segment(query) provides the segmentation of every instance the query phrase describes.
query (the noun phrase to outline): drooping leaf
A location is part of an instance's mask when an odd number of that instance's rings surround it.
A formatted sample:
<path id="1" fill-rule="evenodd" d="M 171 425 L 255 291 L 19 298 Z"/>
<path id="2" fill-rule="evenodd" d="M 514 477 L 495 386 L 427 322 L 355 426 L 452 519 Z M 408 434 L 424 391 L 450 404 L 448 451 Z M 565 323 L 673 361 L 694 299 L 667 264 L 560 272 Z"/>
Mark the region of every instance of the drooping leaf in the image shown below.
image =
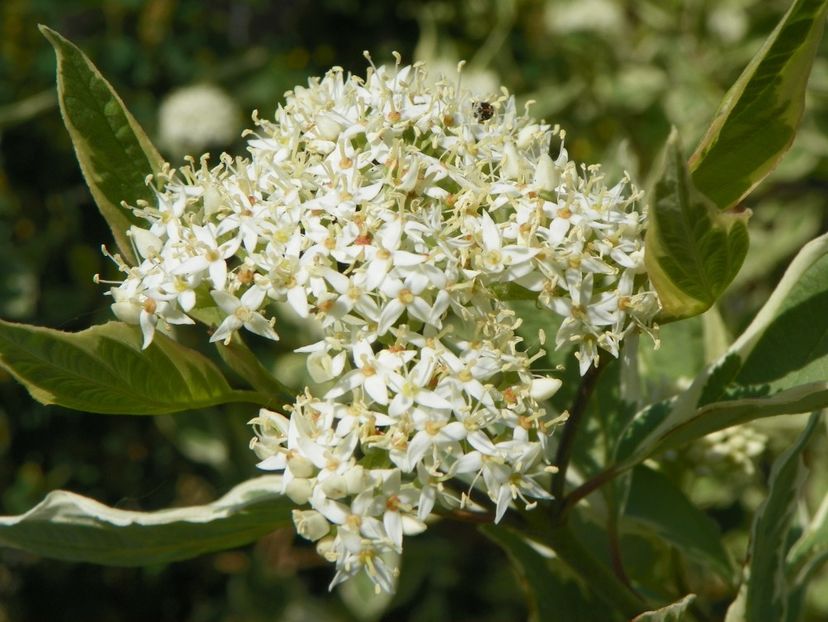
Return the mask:
<path id="1" fill-rule="evenodd" d="M 142 129 L 112 87 L 79 48 L 53 30 L 41 25 L 40 30 L 54 48 L 57 58 L 57 84 L 60 107 L 65 125 L 71 137 L 82 172 L 99 210 L 109 225 L 121 254 L 129 263 L 136 264 L 136 258 L 126 233 L 130 225 L 139 222 L 132 212 L 120 205 L 124 200 L 133 205 L 139 200 L 154 201 L 153 191 L 146 183 L 147 176 L 160 171 L 163 160 Z"/>
<path id="2" fill-rule="evenodd" d="M 756 512 L 752 528 L 742 587 L 727 616 L 727 622 L 777 622 L 785 619 L 789 590 L 786 560 L 792 523 L 801 489 L 807 470 L 801 458 L 802 452 L 812 437 L 820 416 L 815 413 L 795 443 L 776 460 L 771 471 L 768 496 Z"/>
<path id="3" fill-rule="evenodd" d="M 713 432 L 759 419 L 780 415 L 795 414 L 823 408 L 828 404 L 828 382 L 804 385 L 766 397 L 718 402 L 700 408 L 689 418 L 661 434 L 653 434 L 647 437 L 646 444 L 640 444 L 633 455 L 625 459 L 624 468 L 643 461 L 646 457 L 679 447 Z"/>
<path id="4" fill-rule="evenodd" d="M 292 504 L 280 494 L 281 476 L 270 475 L 252 479 L 235 487 L 215 502 L 205 505 L 149 512 L 129 511 L 112 508 L 86 497 L 65 491 L 53 491 L 41 503 L 22 515 L 0 518 L 0 545 L 26 551 L 49 558 L 117 566 L 137 566 L 170 562 L 247 544 L 276 529 L 289 524 Z"/>
<path id="5" fill-rule="evenodd" d="M 708 199 L 694 187 L 674 130 L 666 143 L 661 166 L 650 194 L 650 220 L 645 241 L 647 271 L 662 304 L 661 321 L 669 321 L 701 314 L 713 304 L 736 275 L 746 255 L 749 243 L 747 228 L 749 212 L 723 213 Z"/>
<path id="6" fill-rule="evenodd" d="M 163 414 L 200 408 L 235 401 L 262 401 L 257 393 L 232 389 L 216 366 L 204 356 L 157 332 L 150 347 L 142 351 L 141 330 L 116 322 L 96 326 L 78 333 L 68 333 L 46 328 L 0 321 L 0 364 L 28 389 L 34 398 L 44 404 L 54 404 L 82 411 L 109 414 Z"/>
<path id="7" fill-rule="evenodd" d="M 750 193 L 773 169 L 792 143 L 804 109 L 806 86 L 818 45 L 822 36 L 828 3 L 824 0 L 796 0 L 726 95 L 710 127 L 690 160 L 695 186 L 721 209 L 729 208 Z"/>
<path id="8" fill-rule="evenodd" d="M 505 551 L 520 577 L 522 586 L 526 594 L 530 612 L 530 622 L 541 622 L 558 619 L 575 622 L 592 620 L 592 609 L 596 604 L 591 604 L 576 581 L 552 570 L 549 559 L 530 546 L 524 537 L 509 528 L 492 526 L 483 526 L 480 531 Z"/>
<path id="9" fill-rule="evenodd" d="M 663 474 L 641 464 L 633 470 L 632 483 L 627 501 L 624 524 L 626 528 L 646 534 L 654 534 L 677 548 L 683 553 L 714 571 L 727 582 L 733 581 L 733 570 L 731 562 L 721 542 L 721 536 L 715 522 L 691 503 L 683 493 Z"/>
<path id="10" fill-rule="evenodd" d="M 682 622 L 687 619 L 686 613 L 689 607 L 696 598 L 695 594 L 688 594 L 680 600 L 660 609 L 646 612 L 634 618 L 632 622 Z"/>

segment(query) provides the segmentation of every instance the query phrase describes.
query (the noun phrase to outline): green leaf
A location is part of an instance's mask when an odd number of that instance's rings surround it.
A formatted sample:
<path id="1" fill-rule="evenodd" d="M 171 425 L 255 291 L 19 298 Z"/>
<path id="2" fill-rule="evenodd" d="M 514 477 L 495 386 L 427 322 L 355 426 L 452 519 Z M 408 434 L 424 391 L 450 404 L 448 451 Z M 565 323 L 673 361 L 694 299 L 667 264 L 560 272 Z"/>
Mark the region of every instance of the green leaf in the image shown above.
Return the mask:
<path id="1" fill-rule="evenodd" d="M 637 414 L 620 439 L 613 470 L 619 472 L 661 451 L 678 446 L 715 431 L 763 417 L 807 412 L 828 406 L 828 315 L 824 311 L 828 306 L 828 233 L 807 244 L 793 261 L 768 301 L 745 331 L 719 360 L 699 374 L 688 389 L 676 398 L 651 405 Z"/>
<path id="2" fill-rule="evenodd" d="M 215 343 L 219 354 L 222 359 L 229 367 L 243 378 L 249 385 L 262 394 L 271 396 L 273 402 L 272 407 L 277 409 L 282 403 L 294 401 L 292 396 L 294 392 L 279 381 L 267 370 L 239 334 L 235 333 L 229 344 L 219 342 Z"/>
<path id="3" fill-rule="evenodd" d="M 732 206 L 749 194 L 772 170 L 793 142 L 804 109 L 807 81 L 822 34 L 828 3 L 824 0 L 796 0 L 724 98 L 709 129 L 689 161 L 696 187 L 722 209 Z"/>
<path id="4" fill-rule="evenodd" d="M 677 132 L 673 130 L 666 144 L 660 168 L 650 194 L 651 206 L 649 214 L 650 221 L 645 240 L 646 248 L 645 260 L 648 274 L 659 296 L 662 306 L 660 321 L 670 321 L 700 314 L 713 304 L 736 275 L 746 255 L 749 243 L 747 224 L 749 212 L 723 213 L 694 187 L 678 142 Z"/>
<path id="5" fill-rule="evenodd" d="M 719 530 L 714 521 L 691 503 L 683 493 L 663 474 L 648 467 L 639 465 L 634 470 L 624 518 L 624 529 L 648 535 L 653 534 L 674 546 L 689 557 L 701 563 L 704 567 L 709 568 L 729 583 L 733 581 L 733 566 L 722 544 Z"/>
<path id="6" fill-rule="evenodd" d="M 121 205 L 124 200 L 133 205 L 140 200 L 155 202 L 153 191 L 147 184 L 147 176 L 158 172 L 163 164 L 163 160 L 142 129 L 111 86 L 79 48 L 53 30 L 41 24 L 40 30 L 54 48 L 57 58 L 57 84 L 60 107 L 64 122 L 72 140 L 82 172 L 99 209 L 111 229 L 120 252 L 129 263 L 136 264 L 136 258 L 126 232 L 131 224 L 140 223 L 139 219 Z"/>
<path id="7" fill-rule="evenodd" d="M 206 505 L 149 512 L 128 511 L 112 508 L 86 497 L 65 491 L 54 491 L 30 511 L 18 516 L 0 517 L 0 545 L 23 550 L 49 558 L 117 566 L 137 566 L 170 562 L 247 544 L 276 529 L 289 524 L 292 504 L 280 494 L 281 476 L 269 475 L 249 480 L 235 487 L 215 502 Z"/>
<path id="8" fill-rule="evenodd" d="M 789 552 L 788 557 L 789 574 L 796 578 L 797 583 L 802 583 L 802 579 L 811 574 L 815 568 L 825 560 L 828 555 L 828 493 L 823 499 L 818 510 L 798 540 L 794 543 Z"/>
<path id="9" fill-rule="evenodd" d="M 505 527 L 491 526 L 487 525 L 480 528 L 481 532 L 505 551 L 520 577 L 520 582 L 526 594 L 530 612 L 529 622 L 544 622 L 550 620 L 566 620 L 570 622 L 589 621 L 593 619 L 592 612 L 595 605 L 591 605 L 579 585 L 573 580 L 552 569 L 550 558 L 543 555 L 531 546 L 525 538 L 513 530 Z"/>
<path id="10" fill-rule="evenodd" d="M 677 384 L 693 379 L 704 368 L 705 356 L 705 334 L 702 315 L 660 326 L 658 343 L 646 338 L 640 340 L 640 349 L 639 354 L 641 374 L 645 387 L 643 393 L 651 399 L 670 395 L 678 392 Z"/>
<path id="11" fill-rule="evenodd" d="M 681 622 L 688 619 L 686 615 L 687 610 L 696 598 L 695 594 L 688 594 L 680 600 L 660 609 L 646 612 L 634 618 L 632 622 Z"/>
<path id="12" fill-rule="evenodd" d="M 337 586 L 337 591 L 340 597 L 353 617 L 360 622 L 373 622 L 382 618 L 385 612 L 394 598 L 395 594 L 376 590 L 376 586 L 366 572 L 360 572 L 355 576 Z M 392 551 L 384 554 L 384 560 L 389 567 L 400 567 L 400 554 Z"/>
<path id="13" fill-rule="evenodd" d="M 51 329 L 0 321 L 0 364 L 27 388 L 35 399 L 44 404 L 53 404 L 84 411 L 108 414 L 141 414 L 156 415 L 201 408 L 234 401 L 262 402 L 264 398 L 253 392 L 233 390 L 215 365 L 200 353 L 185 347 L 157 332 L 151 345 L 145 350 L 141 350 L 142 340 L 140 329 L 116 322 L 96 326 L 78 333 L 67 333 Z"/>
<path id="14" fill-rule="evenodd" d="M 740 370 L 733 382 L 738 387 L 731 390 L 740 393 L 761 391 L 770 395 L 789 387 L 828 380 L 828 294 L 828 254 L 818 260 L 803 274 L 795 287 L 790 290 L 771 321 L 750 349 Z"/>
<path id="15" fill-rule="evenodd" d="M 800 456 L 812 436 L 820 417 L 815 413 L 795 443 L 776 460 L 771 471 L 768 496 L 756 512 L 752 528 L 742 587 L 736 600 L 728 610 L 727 622 L 777 622 L 785 619 L 788 596 L 788 587 L 786 560 L 790 532 L 798 501 L 807 470 Z"/>

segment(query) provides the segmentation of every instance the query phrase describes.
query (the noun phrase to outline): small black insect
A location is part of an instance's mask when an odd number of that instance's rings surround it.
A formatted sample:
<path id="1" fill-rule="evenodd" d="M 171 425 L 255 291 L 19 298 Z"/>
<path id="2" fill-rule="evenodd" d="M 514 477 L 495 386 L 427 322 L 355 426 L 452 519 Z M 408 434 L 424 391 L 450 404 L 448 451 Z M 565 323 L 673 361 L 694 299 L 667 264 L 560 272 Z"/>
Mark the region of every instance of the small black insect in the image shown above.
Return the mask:
<path id="1" fill-rule="evenodd" d="M 476 102 L 473 107 L 474 112 L 474 116 L 480 121 L 486 121 L 492 118 L 494 114 L 495 110 L 493 105 L 488 102 Z"/>

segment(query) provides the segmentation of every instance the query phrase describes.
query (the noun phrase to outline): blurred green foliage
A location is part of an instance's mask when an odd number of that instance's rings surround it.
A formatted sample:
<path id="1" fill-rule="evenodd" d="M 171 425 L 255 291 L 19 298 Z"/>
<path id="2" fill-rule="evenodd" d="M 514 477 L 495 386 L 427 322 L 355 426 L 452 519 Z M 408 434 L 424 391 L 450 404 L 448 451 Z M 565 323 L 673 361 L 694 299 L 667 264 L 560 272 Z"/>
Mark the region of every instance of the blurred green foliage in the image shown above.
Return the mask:
<path id="1" fill-rule="evenodd" d="M 165 96 L 180 87 L 209 81 L 230 94 L 240 109 L 269 115 L 284 91 L 335 64 L 364 74 L 366 48 L 377 62 L 389 62 L 395 49 L 407 60 L 422 59 L 446 66 L 468 58 L 467 78 L 502 82 L 524 102 L 534 100 L 533 113 L 565 127 L 572 159 L 605 163 L 608 176 L 628 170 L 640 186 L 672 125 L 677 126 L 688 149 L 698 140 L 723 95 L 787 7 L 787 0 L 433 0 L 394 2 L 355 0 L 202 1 L 194 0 L 4 0 L 0 5 L 0 317 L 73 330 L 109 318 L 108 301 L 91 275 L 113 273 L 98 249 L 111 238 L 85 187 L 55 103 L 53 51 L 35 27 L 43 22 L 79 44 L 113 85 L 152 138 L 158 139 L 158 111 Z M 0 620 L 212 620 L 517 620 L 526 616 L 525 604 L 503 553 L 471 528 L 443 523 L 407 543 L 399 591 L 385 612 L 350 606 L 359 596 L 326 593 L 331 569 L 289 531 L 275 533 L 252 547 L 158 568 L 120 569 L 47 562 L 10 550 L 0 549 Z M 0 373 L 0 514 L 25 512 L 53 488 L 66 488 L 127 509 L 152 509 L 207 502 L 255 472 L 245 408 L 216 410 L 155 419 L 100 416 L 38 406 L 11 378 Z M 744 269 L 719 306 L 727 329 L 737 333 L 767 296 L 792 253 L 827 226 L 825 192 L 828 179 L 828 47 L 825 43 L 813 69 L 804 124 L 793 148 L 771 179 L 750 197 L 752 249 Z M 664 468 L 717 521 L 734 553 L 743 553 L 751 513 L 761 498 L 772 454 L 796 433 L 770 421 L 757 425 L 772 439 L 755 472 L 734 482 L 691 470 L 681 454 L 668 456 Z M 302 385 L 303 370 L 286 341 L 265 359 L 288 384 Z M 653 368 L 677 370 L 660 386 L 690 374 L 668 348 L 651 356 Z M 814 586 L 810 621 L 828 616 L 824 589 Z M 810 453 L 815 472 L 827 472 L 824 441 Z M 211 147 L 241 150 L 242 142 Z M 676 330 L 701 331 L 700 322 Z"/>

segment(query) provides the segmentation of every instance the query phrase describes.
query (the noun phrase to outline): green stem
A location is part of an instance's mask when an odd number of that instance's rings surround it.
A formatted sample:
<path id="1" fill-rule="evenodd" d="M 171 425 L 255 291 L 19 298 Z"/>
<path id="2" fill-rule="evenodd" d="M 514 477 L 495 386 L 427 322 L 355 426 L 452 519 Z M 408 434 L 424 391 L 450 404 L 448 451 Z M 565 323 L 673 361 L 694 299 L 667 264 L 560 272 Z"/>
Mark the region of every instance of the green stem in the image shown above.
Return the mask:
<path id="1" fill-rule="evenodd" d="M 563 499 L 559 510 L 559 514 L 562 520 L 566 516 L 579 501 L 587 496 L 600 487 L 613 479 L 624 471 L 618 471 L 612 467 L 598 474 L 594 477 L 582 484 L 571 492 Z"/>
<path id="2" fill-rule="evenodd" d="M 560 559 L 576 573 L 596 596 L 629 619 L 647 610 L 646 603 L 626 585 L 616 577 L 612 570 L 592 555 L 580 542 L 577 536 L 567 524 L 549 524 L 547 517 L 533 520 L 534 533 L 540 541 L 553 549 Z M 527 512 L 524 517 L 531 520 L 531 512 Z"/>
<path id="3" fill-rule="evenodd" d="M 600 374 L 603 370 L 604 366 L 599 365 L 591 367 L 583 377 L 577 391 L 573 405 L 569 412 L 569 416 L 564 426 L 555 461 L 556 472 L 552 482 L 551 491 L 553 496 L 559 500 L 563 497 L 566 481 L 566 475 L 574 448 L 574 443 L 586 410 L 588 402 L 595 388 Z"/>
<path id="4" fill-rule="evenodd" d="M 623 559 L 620 544 L 620 538 L 618 524 L 618 503 L 611 489 L 608 494 L 605 489 L 605 499 L 608 507 L 607 528 L 607 533 L 609 541 L 609 549 L 613 572 L 620 581 L 629 588 L 632 589 L 632 585 L 626 572 L 623 563 Z"/>

